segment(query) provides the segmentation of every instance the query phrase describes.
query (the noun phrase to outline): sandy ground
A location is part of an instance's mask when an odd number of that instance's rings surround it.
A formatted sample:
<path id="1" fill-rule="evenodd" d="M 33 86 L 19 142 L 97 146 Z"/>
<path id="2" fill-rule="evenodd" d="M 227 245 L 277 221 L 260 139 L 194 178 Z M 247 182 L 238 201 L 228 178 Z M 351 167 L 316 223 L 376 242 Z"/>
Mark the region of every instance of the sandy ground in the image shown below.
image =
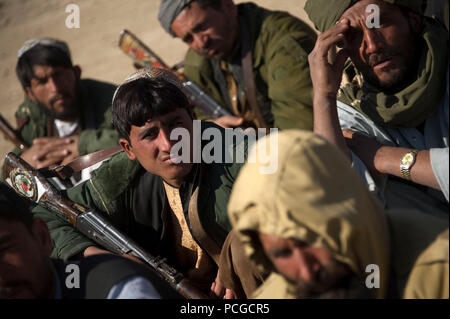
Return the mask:
<path id="1" fill-rule="evenodd" d="M 130 30 L 138 36 L 170 65 L 174 64 L 182 60 L 188 47 L 178 39 L 174 39 L 160 27 L 157 17 L 160 0 L 79 0 L 75 1 L 61 0 L 0 0 L 0 39 L 2 44 L 0 48 L 0 113 L 15 126 L 14 114 L 18 106 L 23 101 L 23 92 L 15 73 L 16 57 L 17 52 L 25 40 L 36 37 L 50 36 L 67 41 L 71 50 L 73 62 L 81 66 L 83 71 L 82 76 L 116 83 L 120 83 L 128 74 L 134 71 L 131 61 L 117 46 L 120 31 L 125 28 Z M 305 0 L 254 0 L 258 5 L 272 9 L 287 11 L 309 23 L 303 8 Z M 65 25 L 66 18 L 70 14 L 65 12 L 66 6 L 72 3 L 77 4 L 80 9 L 80 29 L 68 29 Z M 8 151 L 14 146 L 0 134 L 0 164 Z M 234 1 L 240 3 L 246 1 Z"/>

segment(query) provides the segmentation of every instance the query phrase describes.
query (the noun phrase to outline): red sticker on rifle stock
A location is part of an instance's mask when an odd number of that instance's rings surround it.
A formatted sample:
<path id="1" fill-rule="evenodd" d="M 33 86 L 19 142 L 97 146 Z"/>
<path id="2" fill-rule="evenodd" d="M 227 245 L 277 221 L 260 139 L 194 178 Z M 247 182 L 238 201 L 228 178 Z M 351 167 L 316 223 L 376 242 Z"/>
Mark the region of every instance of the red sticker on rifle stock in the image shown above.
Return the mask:
<path id="1" fill-rule="evenodd" d="M 14 169 L 10 174 L 11 183 L 15 190 L 20 194 L 28 198 L 33 201 L 36 201 L 37 197 L 37 187 L 33 176 L 27 172 L 23 170 L 18 169 Z"/>

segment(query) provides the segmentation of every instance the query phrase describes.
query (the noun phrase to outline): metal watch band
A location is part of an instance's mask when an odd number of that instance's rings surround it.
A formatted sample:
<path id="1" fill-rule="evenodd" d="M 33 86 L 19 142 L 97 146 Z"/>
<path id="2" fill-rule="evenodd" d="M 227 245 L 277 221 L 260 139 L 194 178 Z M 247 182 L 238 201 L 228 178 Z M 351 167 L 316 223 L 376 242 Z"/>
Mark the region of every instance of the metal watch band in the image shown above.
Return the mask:
<path id="1" fill-rule="evenodd" d="M 411 180 L 411 177 L 410 172 L 412 167 L 415 163 L 416 161 L 416 157 L 419 151 L 419 150 L 414 149 L 404 155 L 404 157 L 402 157 L 402 162 L 404 158 L 405 157 L 410 154 L 413 155 L 413 160 L 408 167 L 404 167 L 403 163 L 401 162 L 400 166 L 402 177 L 407 180 Z"/>

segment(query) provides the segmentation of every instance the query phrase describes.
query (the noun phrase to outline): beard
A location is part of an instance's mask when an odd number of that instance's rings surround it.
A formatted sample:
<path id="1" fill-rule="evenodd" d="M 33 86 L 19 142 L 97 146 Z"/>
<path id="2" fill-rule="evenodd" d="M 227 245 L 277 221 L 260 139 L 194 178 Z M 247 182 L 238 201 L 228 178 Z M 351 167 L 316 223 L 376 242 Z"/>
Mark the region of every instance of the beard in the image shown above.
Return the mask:
<path id="1" fill-rule="evenodd" d="M 309 283 L 302 281 L 296 284 L 294 295 L 299 299 L 371 299 L 375 298 L 374 289 L 368 289 L 358 277 L 355 274 L 341 280 L 337 283 L 331 286 L 314 283 Z"/>
<path id="2" fill-rule="evenodd" d="M 52 100 L 55 101 L 59 98 L 67 97 L 68 96 L 60 95 L 55 95 L 50 101 L 51 108 L 44 107 L 44 111 L 49 117 L 61 120 L 65 120 L 72 119 L 78 115 L 78 110 L 76 106 L 76 102 L 74 101 L 69 105 L 64 105 L 63 109 L 60 111 L 55 110 L 54 105 L 54 101 L 52 104 Z"/>
<path id="3" fill-rule="evenodd" d="M 35 97 L 35 99 L 41 110 L 49 117 L 53 119 L 56 119 L 68 121 L 72 120 L 78 117 L 79 111 L 77 106 L 79 93 L 78 82 L 75 91 L 76 92 L 75 97 L 71 98 L 70 94 L 66 93 L 57 94 L 49 100 L 49 106 L 48 106 L 40 101 Z M 57 111 L 54 104 L 61 98 L 66 98 L 66 99 L 70 98 L 70 104 L 62 105 L 64 106 Z"/>
<path id="4" fill-rule="evenodd" d="M 368 299 L 374 297 L 373 289 L 369 289 L 365 286 L 364 281 L 357 277 L 347 264 L 345 264 L 334 259 L 330 264 L 320 270 L 313 282 L 307 282 L 301 279 L 294 283 L 293 294 L 299 299 Z"/>
<path id="5" fill-rule="evenodd" d="M 410 36 L 406 43 L 412 44 L 404 48 L 388 48 L 380 52 L 374 53 L 369 56 L 367 63 L 358 65 L 355 63 L 356 68 L 360 70 L 365 80 L 372 85 L 390 94 L 394 94 L 402 90 L 415 81 L 422 51 L 425 44 L 419 33 L 413 31 L 411 24 L 410 27 Z M 383 61 L 390 57 L 397 58 L 399 64 L 394 68 L 387 68 L 380 70 L 381 74 L 376 75 L 372 67 L 377 63 L 378 63 Z"/>
<path id="6" fill-rule="evenodd" d="M 412 75 L 414 68 L 408 68 L 406 64 L 403 62 L 395 68 L 381 70 L 382 74 L 378 75 L 369 67 L 365 66 L 366 67 L 361 68 L 364 79 L 373 86 L 390 93 L 396 93 L 400 91 L 409 85 L 413 79 Z"/>

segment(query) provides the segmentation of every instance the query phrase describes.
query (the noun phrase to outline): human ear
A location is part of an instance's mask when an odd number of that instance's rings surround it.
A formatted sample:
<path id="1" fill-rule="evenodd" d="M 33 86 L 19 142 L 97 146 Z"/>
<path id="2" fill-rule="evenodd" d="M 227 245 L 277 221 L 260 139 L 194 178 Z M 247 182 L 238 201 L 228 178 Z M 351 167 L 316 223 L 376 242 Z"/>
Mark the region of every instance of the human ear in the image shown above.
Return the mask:
<path id="1" fill-rule="evenodd" d="M 130 160 L 136 160 L 136 156 L 133 151 L 131 144 L 129 141 L 123 138 L 122 137 L 119 141 L 120 146 L 122 147 L 125 152 L 127 156 Z"/>

